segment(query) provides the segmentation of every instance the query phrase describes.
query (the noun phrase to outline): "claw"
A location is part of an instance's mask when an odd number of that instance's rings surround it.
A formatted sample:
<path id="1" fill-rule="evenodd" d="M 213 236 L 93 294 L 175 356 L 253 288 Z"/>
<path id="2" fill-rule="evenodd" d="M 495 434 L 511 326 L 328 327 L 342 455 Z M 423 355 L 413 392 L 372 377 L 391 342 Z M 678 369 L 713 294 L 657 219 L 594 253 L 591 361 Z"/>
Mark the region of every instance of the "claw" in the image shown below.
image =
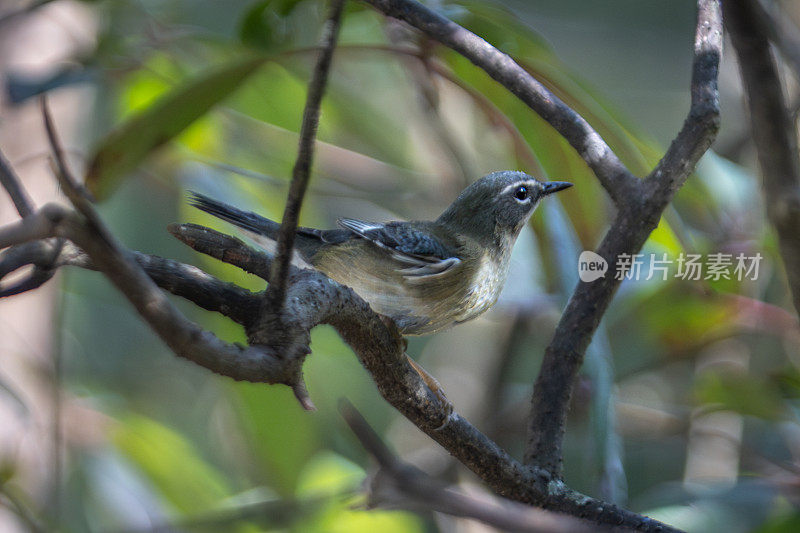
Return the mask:
<path id="1" fill-rule="evenodd" d="M 445 427 L 451 420 L 454 409 L 452 404 L 446 396 L 439 382 L 420 365 L 406 354 L 406 357 L 410 365 L 420 377 L 436 398 L 444 414 L 441 424 L 433 430 L 439 431 Z"/>

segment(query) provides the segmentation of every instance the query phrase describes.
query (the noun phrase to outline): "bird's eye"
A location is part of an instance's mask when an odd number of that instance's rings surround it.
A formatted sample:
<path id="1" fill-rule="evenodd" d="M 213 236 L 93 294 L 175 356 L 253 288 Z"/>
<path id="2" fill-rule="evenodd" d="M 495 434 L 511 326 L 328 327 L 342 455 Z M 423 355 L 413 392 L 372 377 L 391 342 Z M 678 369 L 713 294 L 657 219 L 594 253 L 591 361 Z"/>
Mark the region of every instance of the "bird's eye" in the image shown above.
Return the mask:
<path id="1" fill-rule="evenodd" d="M 515 189 L 514 193 L 514 197 L 519 201 L 523 201 L 527 199 L 528 199 L 528 191 L 527 187 L 524 186 L 520 186 Z"/>

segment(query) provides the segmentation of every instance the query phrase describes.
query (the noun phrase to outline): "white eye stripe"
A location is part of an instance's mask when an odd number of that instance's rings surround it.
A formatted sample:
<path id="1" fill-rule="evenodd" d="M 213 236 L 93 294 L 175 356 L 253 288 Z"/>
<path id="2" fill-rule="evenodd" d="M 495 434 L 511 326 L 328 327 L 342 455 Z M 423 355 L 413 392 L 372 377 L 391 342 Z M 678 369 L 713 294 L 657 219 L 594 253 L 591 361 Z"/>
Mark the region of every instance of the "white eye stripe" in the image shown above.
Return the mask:
<path id="1" fill-rule="evenodd" d="M 527 180 L 523 181 L 519 181 L 511 184 L 507 186 L 501 191 L 501 195 L 507 194 L 512 191 L 521 186 L 525 186 L 531 190 L 537 190 L 541 189 L 541 185 L 537 181 L 533 180 Z"/>

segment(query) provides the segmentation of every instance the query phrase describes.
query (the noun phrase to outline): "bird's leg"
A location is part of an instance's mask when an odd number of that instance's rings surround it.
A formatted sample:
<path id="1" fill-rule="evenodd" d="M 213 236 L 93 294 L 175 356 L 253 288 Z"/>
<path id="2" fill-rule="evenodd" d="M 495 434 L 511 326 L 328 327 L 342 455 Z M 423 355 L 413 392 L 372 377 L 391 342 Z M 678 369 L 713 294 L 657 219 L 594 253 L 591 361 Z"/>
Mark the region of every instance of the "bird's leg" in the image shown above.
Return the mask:
<path id="1" fill-rule="evenodd" d="M 434 395 L 440 403 L 445 413 L 445 416 L 440 426 L 436 428 L 438 430 L 443 428 L 450 420 L 453 410 L 453 406 L 446 396 L 439 382 L 420 365 L 405 353 L 405 355 L 409 364 L 420 377 L 429 389 Z"/>

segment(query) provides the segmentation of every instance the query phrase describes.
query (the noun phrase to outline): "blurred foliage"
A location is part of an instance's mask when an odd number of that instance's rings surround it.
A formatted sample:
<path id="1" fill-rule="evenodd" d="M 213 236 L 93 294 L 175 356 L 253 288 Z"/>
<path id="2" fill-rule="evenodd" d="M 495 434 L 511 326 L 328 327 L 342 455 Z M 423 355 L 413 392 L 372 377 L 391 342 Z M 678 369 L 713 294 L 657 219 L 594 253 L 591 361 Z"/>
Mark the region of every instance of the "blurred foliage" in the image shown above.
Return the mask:
<path id="1" fill-rule="evenodd" d="M 757 178 L 745 157 L 711 153 L 680 193 L 643 251 L 648 254 L 761 253 L 764 257 L 757 280 L 631 280 L 623 283 L 588 353 L 585 373 L 576 389 L 564 459 L 567 483 L 579 490 L 610 499 L 692 531 L 797 531 L 798 524 L 800 340 L 775 242 L 760 205 Z M 58 520 L 62 531 L 145 529 L 170 522 L 187 531 L 453 531 L 458 523 L 445 518 L 354 508 L 369 462 L 336 413 L 337 399 L 346 395 L 403 457 L 448 481 L 472 480 L 453 461 L 385 404 L 349 350 L 329 327 L 316 328 L 305 373 L 318 413 L 304 413 L 286 387 L 230 382 L 175 358 L 153 336 L 112 288 L 94 273 L 73 271 L 63 278 L 62 331 L 66 400 L 92 412 L 101 437 L 69 441 Z M 409 350 L 442 382 L 456 409 L 520 457 L 531 386 L 560 310 L 577 281 L 577 254 L 597 246 L 614 211 L 591 171 L 554 129 L 464 58 L 387 20 L 362 4 L 349 2 L 323 108 L 313 177 L 301 224 L 330 227 L 340 215 L 372 219 L 435 217 L 470 180 L 496 169 L 517 168 L 545 178 L 572 180 L 577 186 L 541 208 L 516 247 L 508 290 L 488 316 L 429 338 L 411 339 Z M 41 90 L 87 83 L 94 96 L 87 173 L 90 187 L 102 198 L 101 211 L 121 240 L 132 248 L 185 261 L 254 290 L 264 283 L 173 243 L 163 228 L 172 221 L 192 221 L 231 231 L 217 220 L 185 206 L 184 190 L 193 189 L 279 219 L 295 154 L 307 80 L 326 7 L 320 0 L 193 2 L 186 0 L 100 0 L 86 4 L 101 28 L 94 52 L 80 59 L 83 77 L 58 73 L 39 81 Z M 632 170 L 644 176 L 664 152 L 645 124 L 582 77 L 529 22 L 535 13 L 551 17 L 555 7 L 520 7 L 514 2 L 449 1 L 430 4 L 508 53 L 564 101 L 586 117 Z M 683 54 L 677 62 L 683 108 L 662 111 L 666 124 L 686 111 L 692 30 L 678 17 L 664 21 Z M 228 341 L 243 341 L 241 329 L 224 319 L 182 303 L 180 308 Z M 569 3 L 560 16 L 582 28 L 591 23 Z M 27 409 L 10 384 L 0 383 L 0 398 Z M 574 45 L 584 50 L 599 46 L 591 31 Z M 38 93 L 29 80 L 18 86 L 20 98 Z M 13 483 L 18 468 L 3 465 L 3 479 Z M 691 466 L 704 456 L 716 457 L 704 471 Z M 629 59 L 623 55 L 607 58 L 610 71 Z M 654 55 L 662 44 L 643 41 L 640 45 Z M 631 72 L 627 82 L 637 84 L 642 73 Z M 659 108 L 659 98 L 648 94 L 651 108 Z"/>
<path id="2" fill-rule="evenodd" d="M 245 57 L 241 60 L 209 73 L 179 89 L 174 90 L 155 104 L 147 106 L 143 101 L 144 111 L 104 138 L 97 150 L 86 177 L 86 185 L 100 200 L 108 195 L 114 185 L 124 175 L 135 169 L 151 151 L 173 138 L 241 84 L 263 63 L 264 59 L 259 57 Z M 147 86 L 131 91 L 135 105 L 144 100 L 141 96 L 143 88 L 145 96 L 149 92 Z"/>

